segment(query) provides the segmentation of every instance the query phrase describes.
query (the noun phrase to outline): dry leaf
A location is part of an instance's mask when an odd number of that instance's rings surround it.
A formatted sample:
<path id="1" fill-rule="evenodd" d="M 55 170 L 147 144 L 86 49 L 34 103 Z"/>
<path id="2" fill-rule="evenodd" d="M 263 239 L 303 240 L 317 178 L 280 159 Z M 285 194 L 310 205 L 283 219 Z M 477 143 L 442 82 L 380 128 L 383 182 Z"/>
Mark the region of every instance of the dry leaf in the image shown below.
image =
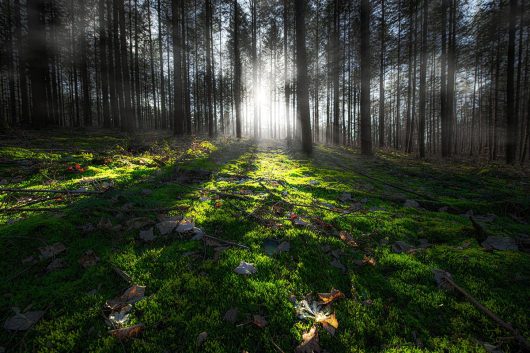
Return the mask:
<path id="1" fill-rule="evenodd" d="M 151 228 L 150 228 L 146 230 L 140 231 L 139 236 L 140 239 L 145 242 L 150 242 L 155 240 L 156 238 L 154 234 L 154 230 L 152 226 Z"/>
<path id="2" fill-rule="evenodd" d="M 107 301 L 106 305 L 112 310 L 116 310 L 121 307 L 127 304 L 133 304 L 137 302 L 143 298 L 145 294 L 145 286 L 134 285 L 127 289 L 120 297 Z"/>
<path id="3" fill-rule="evenodd" d="M 290 243 L 286 241 L 284 241 L 279 244 L 277 249 L 279 253 L 280 252 L 288 252 L 290 249 Z"/>
<path id="4" fill-rule="evenodd" d="M 197 340 L 197 345 L 200 346 L 205 342 L 208 336 L 208 333 L 206 332 L 202 332 L 198 335 Z"/>
<path id="5" fill-rule="evenodd" d="M 239 311 L 238 308 L 230 308 L 225 314 L 223 319 L 231 323 L 235 323 L 237 320 L 239 315 Z"/>
<path id="6" fill-rule="evenodd" d="M 346 271 L 346 267 L 341 263 L 339 259 L 335 258 L 334 257 L 333 262 L 332 260 L 330 264 L 332 265 L 332 266 L 342 270 L 342 271 Z"/>
<path id="7" fill-rule="evenodd" d="M 342 298 L 346 297 L 345 296 L 340 290 L 332 289 L 330 293 L 318 293 L 318 295 L 320 300 L 320 304 L 329 304 L 338 299 Z"/>
<path id="8" fill-rule="evenodd" d="M 257 327 L 262 328 L 266 327 L 268 323 L 264 317 L 260 315 L 253 315 L 253 319 L 252 323 L 257 326 Z"/>
<path id="9" fill-rule="evenodd" d="M 66 263 L 64 259 L 56 258 L 58 259 L 54 259 L 47 267 L 46 270 L 47 272 L 51 272 L 57 270 L 62 269 L 66 267 Z"/>
<path id="10" fill-rule="evenodd" d="M 310 330 L 302 335 L 302 341 L 300 345 L 296 347 L 295 352 L 298 353 L 320 353 L 321 349 L 319 343 L 318 332 L 316 326 L 313 326 Z"/>
<path id="11" fill-rule="evenodd" d="M 55 244 L 47 246 L 42 247 L 38 249 L 41 255 L 41 259 L 48 259 L 57 255 L 67 250 L 64 244 L 60 243 L 55 243 Z"/>
<path id="12" fill-rule="evenodd" d="M 410 251 L 414 249 L 415 248 L 411 245 L 403 241 L 397 241 L 393 244 L 392 245 L 392 249 L 394 253 L 405 253 Z"/>
<path id="13" fill-rule="evenodd" d="M 79 264 L 85 269 L 96 265 L 99 261 L 99 257 L 91 250 L 87 250 L 84 255 L 82 255 L 79 259 Z"/>
<path id="14" fill-rule="evenodd" d="M 358 247 L 358 245 L 357 243 L 349 233 L 345 231 L 340 231 L 339 234 L 340 239 L 352 247 Z"/>
<path id="15" fill-rule="evenodd" d="M 317 322 L 322 323 L 324 329 L 326 329 L 330 334 L 334 335 L 336 330 L 338 327 L 338 321 L 336 318 L 335 313 L 332 314 L 323 318 L 318 319 Z"/>
<path id="16" fill-rule="evenodd" d="M 127 323 L 129 319 L 129 313 L 132 309 L 132 305 L 128 304 L 122 307 L 117 311 L 112 312 L 109 316 L 109 321 L 115 326 L 121 326 Z"/>
<path id="17" fill-rule="evenodd" d="M 254 264 L 245 262 L 246 261 L 241 261 L 239 266 L 235 268 L 235 270 L 234 271 L 239 274 L 245 275 L 249 275 L 257 272 L 257 270 L 254 266 Z"/>
<path id="18" fill-rule="evenodd" d="M 99 222 L 98 223 L 97 228 L 103 230 L 112 230 L 113 228 L 112 222 L 107 218 L 101 218 Z"/>
<path id="19" fill-rule="evenodd" d="M 150 219 L 151 218 L 145 217 L 136 217 L 138 218 L 133 218 L 127 221 L 126 224 L 128 230 L 139 229 L 152 224 L 155 222 Z"/>
<path id="20" fill-rule="evenodd" d="M 41 319 L 44 314 L 44 311 L 37 311 L 27 312 L 23 314 L 15 310 L 15 315 L 5 321 L 4 325 L 4 329 L 14 331 L 25 331 L 29 329 L 36 323 Z"/>
<path id="21" fill-rule="evenodd" d="M 188 232 L 193 230 L 195 226 L 193 222 L 189 220 L 181 220 L 178 224 L 175 230 L 178 233 L 183 233 Z"/>
<path id="22" fill-rule="evenodd" d="M 366 265 L 374 266 L 376 265 L 376 261 L 375 258 L 367 256 L 364 256 L 362 263 Z"/>
<path id="23" fill-rule="evenodd" d="M 177 227 L 178 223 L 177 221 L 169 220 L 165 221 L 163 221 L 159 223 L 156 224 L 156 226 L 158 230 L 161 235 L 166 235 L 170 233 Z"/>
<path id="24" fill-rule="evenodd" d="M 109 331 L 110 334 L 114 337 L 120 340 L 127 340 L 135 337 L 142 333 L 144 331 L 145 327 L 142 323 L 129 327 L 113 330 Z"/>

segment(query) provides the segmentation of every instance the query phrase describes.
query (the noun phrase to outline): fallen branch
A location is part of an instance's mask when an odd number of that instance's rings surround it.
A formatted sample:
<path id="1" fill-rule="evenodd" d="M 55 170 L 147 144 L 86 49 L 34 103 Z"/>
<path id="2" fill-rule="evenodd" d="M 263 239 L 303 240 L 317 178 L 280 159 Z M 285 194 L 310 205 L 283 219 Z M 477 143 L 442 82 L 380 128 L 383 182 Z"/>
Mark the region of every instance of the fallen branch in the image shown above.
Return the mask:
<path id="1" fill-rule="evenodd" d="M 248 246 L 241 244 L 233 242 L 219 238 L 212 236 L 204 234 L 203 237 L 209 238 L 220 242 L 246 249 L 250 250 L 250 248 Z"/>
<path id="2" fill-rule="evenodd" d="M 20 212 L 47 212 L 45 211 L 54 212 L 59 212 L 63 211 L 67 209 L 67 207 L 49 208 L 40 208 L 20 207 L 13 207 L 15 208 L 1 209 L 0 208 L 0 213 L 8 213 L 15 212 L 13 213 Z"/>
<path id="3" fill-rule="evenodd" d="M 106 191 L 100 191 L 78 190 L 60 190 L 38 189 L 34 189 L 12 188 L 0 188 L 0 193 L 4 192 L 5 193 L 10 193 L 8 192 L 17 193 L 49 193 L 70 194 L 74 195 L 85 194 L 101 194 L 105 192 Z"/>
<path id="4" fill-rule="evenodd" d="M 494 321 L 501 327 L 511 332 L 514 336 L 517 341 L 524 347 L 526 351 L 530 351 L 530 344 L 518 331 L 509 323 L 507 323 L 500 318 L 487 308 L 480 303 L 465 290 L 459 286 L 453 281 L 451 276 L 447 272 L 438 270 L 442 277 L 441 278 L 448 284 L 450 288 L 454 288 L 470 301 L 476 308 L 489 317 Z"/>

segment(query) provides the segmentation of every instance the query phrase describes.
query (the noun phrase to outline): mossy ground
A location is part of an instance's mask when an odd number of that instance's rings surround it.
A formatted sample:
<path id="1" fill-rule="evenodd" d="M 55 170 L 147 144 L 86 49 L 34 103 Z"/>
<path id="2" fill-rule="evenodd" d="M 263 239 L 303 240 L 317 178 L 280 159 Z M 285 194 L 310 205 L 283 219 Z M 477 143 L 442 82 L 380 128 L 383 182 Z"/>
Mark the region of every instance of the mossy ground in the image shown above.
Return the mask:
<path id="1" fill-rule="evenodd" d="M 451 272 L 455 281 L 497 315 L 521 330 L 522 335 L 530 338 L 530 254 L 519 251 L 485 251 L 475 239 L 471 222 L 461 215 L 436 210 L 442 206 L 478 214 L 494 213 L 498 217 L 486 227 L 490 233 L 511 236 L 530 232 L 529 226 L 515 220 L 513 216 L 528 220 L 530 204 L 528 179 L 522 171 L 503 167 L 416 160 L 398 153 L 380 152 L 373 158 L 361 158 L 356 151 L 319 145 L 310 159 L 281 142 L 259 143 L 222 138 L 210 141 L 199 138 L 180 140 L 153 134 L 135 138 L 113 135 L 56 132 L 40 136 L 32 134 L 4 141 L 0 151 L 0 177 L 5 187 L 59 189 L 98 189 L 106 182 L 113 182 L 113 188 L 102 195 L 70 196 L 41 200 L 48 195 L 0 194 L 1 207 L 62 208 L 51 212 L 0 213 L 0 316 L 2 322 L 13 314 L 12 307 L 47 310 L 42 320 L 29 332 L 16 334 L 0 329 L 0 346 L 11 352 L 258 352 L 293 351 L 312 323 L 298 320 L 289 297 L 338 289 L 347 296 L 333 305 L 340 325 L 334 337 L 320 328 L 321 346 L 330 352 L 486 352 L 481 341 L 500 346 L 506 353 L 519 351 L 509 332 L 499 328 L 460 295 L 437 288 L 431 270 L 438 268 Z M 141 216 L 156 219 L 157 211 L 135 212 L 139 209 L 171 208 L 190 206 L 186 211 L 171 211 L 167 214 L 189 217 L 209 235 L 246 245 L 249 250 L 233 246 L 217 255 L 202 242 L 183 237 L 160 238 L 149 245 L 138 240 L 138 229 L 127 229 L 127 220 Z M 129 285 L 113 272 L 113 265 L 128 273 L 135 283 L 147 286 L 146 297 L 135 306 L 131 323 L 142 322 L 146 328 L 141 336 L 123 343 L 110 336 L 101 311 L 106 300 L 117 296 Z M 62 242 L 68 249 L 62 256 L 67 267 L 47 273 L 48 260 L 26 265 L 23 260 L 31 256 L 38 257 L 38 246 Z M 433 244 L 426 249 L 409 254 L 392 252 L 391 244 L 399 239 L 415 245 L 422 238 Z M 290 251 L 272 256 L 263 253 L 263 241 L 271 238 L 290 241 Z M 85 270 L 77 261 L 90 248 L 101 258 L 97 265 Z M 247 277 L 233 272 L 241 260 L 256 264 L 257 273 Z M 361 246 L 352 248 L 333 234 L 338 230 L 349 231 Z M 234 306 L 240 310 L 239 326 L 224 321 L 225 312 Z M 264 316 L 269 323 L 263 330 L 246 322 L 253 313 Z M 430 210 L 403 207 L 403 199 L 424 200 Z M 293 227 L 287 215 L 291 211 L 310 223 L 309 227 Z M 340 262 L 346 270 L 332 266 L 329 250 L 341 250 Z M 185 171 L 200 171 L 201 180 L 187 180 L 178 177 Z M 109 218 L 116 230 L 97 228 L 99 220 Z M 346 215 L 329 209 L 342 209 L 358 202 L 357 210 Z M 357 264 L 365 255 L 376 259 L 375 266 Z M 70 173 L 67 168 L 77 163 L 87 170 L 82 173 Z M 199 348 L 196 337 L 205 330 L 209 336 Z M 338 200 L 343 192 L 351 193 L 353 201 Z M 242 197 L 215 196 L 211 189 Z M 97 226 L 88 233 L 79 228 L 90 223 Z M 273 206 L 282 207 L 280 214 L 273 213 Z"/>

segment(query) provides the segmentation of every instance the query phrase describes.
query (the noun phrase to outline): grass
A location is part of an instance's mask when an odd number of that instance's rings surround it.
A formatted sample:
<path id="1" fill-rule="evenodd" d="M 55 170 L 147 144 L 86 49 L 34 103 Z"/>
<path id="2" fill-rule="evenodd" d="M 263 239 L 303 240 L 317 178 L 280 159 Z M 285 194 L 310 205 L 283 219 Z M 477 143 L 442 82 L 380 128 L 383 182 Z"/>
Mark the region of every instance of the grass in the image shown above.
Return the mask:
<path id="1" fill-rule="evenodd" d="M 9 140 L 0 150 L 0 181 L 7 187 L 43 189 L 101 189 L 105 182 L 114 186 L 102 195 L 70 196 L 41 200 L 45 195 L 0 194 L 3 207 L 49 208 L 51 212 L 0 213 L 0 292 L 0 317 L 5 320 L 13 315 L 13 309 L 46 310 L 44 317 L 29 331 L 17 334 L 0 329 L 0 346 L 11 352 L 256 352 L 293 351 L 313 323 L 297 319 L 290 297 L 339 289 L 347 296 L 332 305 L 340 325 L 334 337 L 319 327 L 321 346 L 329 352 L 485 352 L 484 341 L 511 353 L 520 349 L 512 338 L 457 293 L 438 289 L 431 270 L 439 268 L 449 271 L 456 282 L 497 315 L 518 328 L 525 337 L 530 337 L 530 255 L 521 251 L 485 251 L 476 240 L 471 222 L 458 213 L 494 214 L 498 217 L 486 226 L 489 233 L 513 237 L 530 231 L 529 226 L 513 218 L 530 219 L 529 181 L 522 171 L 494 165 L 483 166 L 435 161 L 419 161 L 398 153 L 382 152 L 367 160 L 349 149 L 319 145 L 310 159 L 281 142 L 238 141 L 226 138 L 208 141 L 197 138 L 176 141 L 170 137 L 151 134 L 134 138 L 78 133 L 68 136 L 59 132 Z M 139 229 L 129 228 L 127 222 L 141 216 L 156 221 L 157 211 L 134 212 L 139 209 L 187 207 L 186 211 L 169 211 L 168 215 L 181 215 L 191 219 L 209 235 L 248 246 L 248 250 L 231 246 L 216 254 L 215 249 L 187 236 L 161 237 L 151 244 L 138 240 Z M 119 296 L 129 285 L 112 270 L 116 266 L 129 274 L 135 284 L 146 285 L 146 297 L 135 305 L 130 324 L 141 322 L 146 328 L 142 335 L 123 343 L 110 336 L 101 311 L 106 300 Z M 62 241 L 68 250 L 60 256 L 67 266 L 51 272 L 45 270 L 51 261 L 24 262 L 30 255 L 38 259 L 38 247 Z M 425 238 L 432 246 L 413 253 L 394 253 L 390 246 L 399 239 L 414 245 Z M 261 247 L 267 238 L 290 241 L 290 251 L 268 256 Z M 77 261 L 88 250 L 93 250 L 101 261 L 85 270 Z M 247 277 L 233 272 L 242 260 L 254 264 L 258 272 Z M 337 237 L 337 231 L 348 231 L 361 246 L 353 248 Z M 235 325 L 224 320 L 225 311 L 236 306 L 240 314 Z M 263 330 L 249 323 L 253 314 L 264 316 L 269 324 Z M 292 212 L 310 224 L 306 227 L 294 227 L 288 217 Z M 403 208 L 405 199 L 416 199 L 426 208 Z M 354 206 L 356 211 L 344 215 L 330 209 Z M 87 170 L 82 173 L 70 173 L 67 168 L 77 163 Z M 375 266 L 357 264 L 366 256 L 376 259 Z M 102 219 L 111 221 L 113 230 L 97 226 Z M 344 270 L 332 265 L 334 249 Z M 207 338 L 200 346 L 196 339 L 201 332 L 208 332 Z M 340 202 L 342 193 L 350 193 L 353 201 Z M 82 226 L 93 225 L 93 230 L 84 233 Z M 437 211 L 441 206 L 449 206 L 449 212 Z M 224 192 L 218 198 L 213 190 Z"/>

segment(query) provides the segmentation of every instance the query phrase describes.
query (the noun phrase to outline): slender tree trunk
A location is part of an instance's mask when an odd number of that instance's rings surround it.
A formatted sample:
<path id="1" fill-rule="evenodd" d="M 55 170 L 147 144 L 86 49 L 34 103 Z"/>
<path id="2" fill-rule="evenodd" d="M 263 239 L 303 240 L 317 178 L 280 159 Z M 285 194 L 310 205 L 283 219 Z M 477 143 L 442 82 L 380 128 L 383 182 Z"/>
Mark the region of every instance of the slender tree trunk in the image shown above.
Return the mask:
<path id="1" fill-rule="evenodd" d="M 241 65 L 239 35 L 240 37 L 240 21 L 239 6 L 236 0 L 234 0 L 234 67 L 234 95 L 236 115 L 236 137 L 240 139 L 242 135 L 241 126 Z"/>
<path id="2" fill-rule="evenodd" d="M 507 77 L 506 100 L 506 137 L 505 146 L 506 162 L 509 164 L 514 164 L 516 159 L 518 118 L 516 113 L 514 110 L 514 73 L 515 49 L 515 26 L 517 6 L 517 0 L 510 0 L 509 31 L 507 66 Z"/>
<path id="3" fill-rule="evenodd" d="M 158 32 L 158 51 L 159 59 L 160 81 L 160 100 L 161 108 L 160 121 L 161 128 L 167 128 L 167 122 L 166 99 L 165 83 L 164 66 L 163 52 L 162 37 L 162 17 L 161 4 L 162 0 L 157 0 L 157 10 Z"/>
<path id="4" fill-rule="evenodd" d="M 173 48 L 173 57 L 174 91 L 174 114 L 173 118 L 174 122 L 174 129 L 173 131 L 175 135 L 180 135 L 184 133 L 184 121 L 182 81 L 182 70 L 181 59 L 182 55 L 180 47 L 181 43 L 179 23 L 179 15 L 180 3 L 184 0 L 172 0 L 172 26 Z"/>
<path id="5" fill-rule="evenodd" d="M 381 43 L 380 52 L 380 68 L 379 91 L 379 147 L 383 148 L 385 145 L 385 89 L 384 85 L 385 71 L 385 37 L 386 33 L 385 12 L 385 0 L 381 0 L 381 32 L 380 39 Z"/>
<path id="6" fill-rule="evenodd" d="M 369 0 L 361 0 L 361 14 L 360 18 L 361 28 L 360 64 L 361 70 L 361 151 L 363 155 L 372 155 L 372 144 L 370 106 L 370 33 L 370 16 L 371 12 Z"/>
<path id="7" fill-rule="evenodd" d="M 426 110 L 426 88 L 427 84 L 426 80 L 427 68 L 427 45 L 428 23 L 428 0 L 423 0 L 423 13 L 422 38 L 420 72 L 420 86 L 419 109 L 418 143 L 419 147 L 419 153 L 421 158 L 425 158 L 425 132 Z"/>

